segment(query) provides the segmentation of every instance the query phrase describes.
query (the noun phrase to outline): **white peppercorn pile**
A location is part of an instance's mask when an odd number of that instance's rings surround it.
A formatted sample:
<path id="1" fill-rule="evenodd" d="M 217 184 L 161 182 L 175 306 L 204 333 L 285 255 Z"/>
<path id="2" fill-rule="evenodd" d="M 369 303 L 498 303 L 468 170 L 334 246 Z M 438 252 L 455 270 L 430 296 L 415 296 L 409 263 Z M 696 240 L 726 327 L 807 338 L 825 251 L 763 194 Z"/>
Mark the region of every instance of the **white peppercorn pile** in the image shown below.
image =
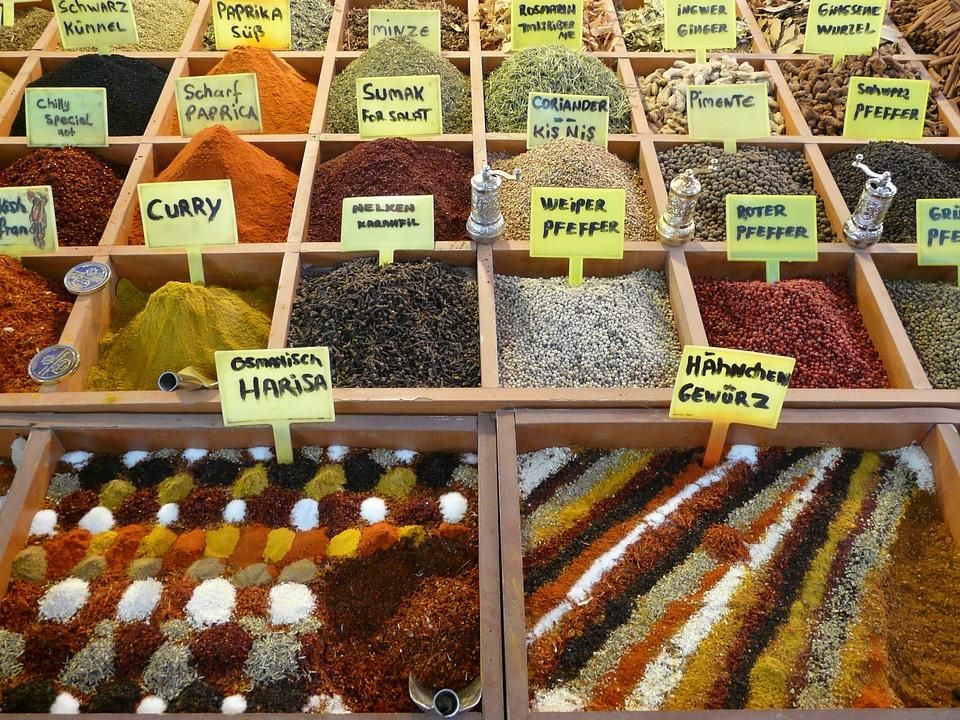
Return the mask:
<path id="1" fill-rule="evenodd" d="M 726 241 L 726 220 L 725 199 L 728 194 L 756 194 L 801 195 L 815 194 L 812 172 L 802 152 L 793 152 L 783 148 L 762 146 L 740 146 L 735 153 L 726 153 L 722 148 L 704 144 L 683 144 L 657 154 L 666 188 L 675 177 L 687 169 L 706 168 L 714 158 L 718 164 L 716 172 L 699 176 L 703 188 L 695 209 L 695 240 L 717 242 Z M 835 238 L 821 198 L 817 195 L 817 225 L 819 242 L 833 242 Z"/>
<path id="2" fill-rule="evenodd" d="M 491 156 L 491 167 L 512 173 L 515 168 L 523 170 L 520 181 L 509 180 L 502 183 L 500 192 L 501 208 L 506 224 L 503 240 L 528 242 L 530 230 L 530 200 L 532 187 L 552 187 L 624 189 L 626 193 L 624 241 L 657 241 L 656 219 L 646 194 L 638 167 L 589 142 L 575 138 L 558 138 L 514 157 Z"/>
<path id="3" fill-rule="evenodd" d="M 904 142 L 882 141 L 848 148 L 825 158 L 850 211 L 855 210 L 867 179 L 866 174 L 851 165 L 858 153 L 863 155 L 863 163 L 876 173 L 890 172 L 897 191 L 885 217 L 881 242 L 896 243 L 916 243 L 916 199 L 960 197 L 960 164 L 949 160 L 928 149 Z"/>
<path id="4" fill-rule="evenodd" d="M 674 383 L 680 356 L 680 346 L 663 272 L 643 269 L 627 275 L 609 278 L 586 277 L 581 286 L 569 285 L 566 277 L 529 278 L 495 275 L 495 293 L 500 383 L 503 387 L 667 387 Z"/>
<path id="5" fill-rule="evenodd" d="M 960 389 L 960 288 L 955 284 L 939 281 L 904 279 L 884 279 L 884 283 L 912 344 L 932 386 L 937 389 Z"/>

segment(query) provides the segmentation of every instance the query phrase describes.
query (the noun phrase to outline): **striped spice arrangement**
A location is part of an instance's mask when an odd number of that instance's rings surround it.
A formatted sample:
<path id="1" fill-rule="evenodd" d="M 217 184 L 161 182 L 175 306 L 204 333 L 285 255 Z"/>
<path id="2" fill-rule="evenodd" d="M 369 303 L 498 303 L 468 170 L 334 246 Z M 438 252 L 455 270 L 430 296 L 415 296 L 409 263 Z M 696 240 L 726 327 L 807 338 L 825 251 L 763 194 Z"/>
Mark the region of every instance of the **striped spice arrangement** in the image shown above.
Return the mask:
<path id="1" fill-rule="evenodd" d="M 549 448 L 518 457 L 530 705 L 533 711 L 575 711 L 960 706 L 951 691 L 960 677 L 960 642 L 938 646 L 935 669 L 918 638 L 941 618 L 923 618 L 924 587 L 960 579 L 960 555 L 936 509 L 932 465 L 916 445 L 882 453 L 838 448 L 763 448 L 734 445 L 717 467 L 702 469 L 702 448 L 657 450 Z M 943 552 L 927 563 L 915 538 L 930 532 L 938 535 L 922 542 Z M 960 611 L 960 603 L 934 598 L 944 616 Z M 959 622 L 948 618 L 944 633 Z"/>

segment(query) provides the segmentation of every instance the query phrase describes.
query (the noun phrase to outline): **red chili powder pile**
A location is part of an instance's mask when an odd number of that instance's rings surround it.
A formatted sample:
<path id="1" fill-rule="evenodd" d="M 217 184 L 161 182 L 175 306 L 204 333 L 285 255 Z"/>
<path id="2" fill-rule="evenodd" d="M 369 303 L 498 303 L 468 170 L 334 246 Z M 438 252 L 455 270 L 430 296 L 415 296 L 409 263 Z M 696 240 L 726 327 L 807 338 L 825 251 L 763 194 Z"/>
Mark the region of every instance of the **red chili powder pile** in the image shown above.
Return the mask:
<path id="1" fill-rule="evenodd" d="M 246 142 L 222 125 L 217 125 L 201 131 L 181 150 L 170 164 L 152 182 L 165 182 L 231 179 L 237 219 L 239 243 L 277 243 L 286 242 L 298 179 L 283 163 L 255 146 Z M 134 245 L 144 245 L 142 221 L 136 206 L 128 243 Z"/>

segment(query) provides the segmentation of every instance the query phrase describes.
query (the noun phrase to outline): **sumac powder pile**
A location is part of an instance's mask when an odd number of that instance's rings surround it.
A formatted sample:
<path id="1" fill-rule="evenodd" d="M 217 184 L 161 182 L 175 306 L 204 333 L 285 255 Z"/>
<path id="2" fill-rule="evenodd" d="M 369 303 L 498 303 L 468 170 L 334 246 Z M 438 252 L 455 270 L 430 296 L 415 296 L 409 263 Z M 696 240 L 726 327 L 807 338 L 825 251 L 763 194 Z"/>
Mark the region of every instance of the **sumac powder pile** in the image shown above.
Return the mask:
<path id="1" fill-rule="evenodd" d="M 960 164 L 949 160 L 928 149 L 904 142 L 882 141 L 848 148 L 825 158 L 850 211 L 855 210 L 868 178 L 860 169 L 851 166 L 857 154 L 862 154 L 864 164 L 877 173 L 889 171 L 897 190 L 884 219 L 881 242 L 900 243 L 916 243 L 916 199 L 960 197 Z"/>
<path id="2" fill-rule="evenodd" d="M 149 122 L 167 78 L 167 72 L 145 59 L 114 54 L 110 55 L 89 54 L 76 57 L 57 69 L 45 73 L 35 81 L 29 83 L 28 87 L 105 87 L 107 100 L 108 129 L 111 136 L 143 135 Z M 21 105 L 12 125 L 10 136 L 25 136 L 25 110 L 22 100 Z"/>
<path id="3" fill-rule="evenodd" d="M 288 342 L 289 347 L 330 346 L 333 385 L 341 387 L 477 387 L 480 381 L 478 287 L 469 270 L 428 259 L 379 265 L 375 258 L 361 258 L 330 268 L 304 266 L 293 307 Z"/>
<path id="4" fill-rule="evenodd" d="M 470 181 L 473 168 L 472 160 L 452 150 L 401 138 L 387 138 L 359 144 L 345 153 L 320 164 L 315 174 L 310 209 L 310 223 L 308 238 L 311 242 L 336 241 L 340 239 L 343 198 L 353 197 L 408 195 L 432 195 L 434 199 L 434 219 L 435 239 L 439 241 L 458 241 L 467 239 L 465 227 L 471 205 Z"/>
<path id="5" fill-rule="evenodd" d="M 800 388 L 889 388 L 890 384 L 877 352 L 863 324 L 861 315 L 845 275 L 832 274 L 817 278 L 799 278 L 770 283 L 760 280 L 739 281 L 712 277 L 694 277 L 693 282 L 709 345 L 779 355 L 797 358 L 790 386 Z"/>
<path id="6" fill-rule="evenodd" d="M 91 246 L 99 243 L 122 186 L 128 167 L 104 159 L 84 149 L 68 147 L 60 149 L 41 148 L 21 158 L 0 172 L 0 187 L 51 185 L 57 214 L 56 223 L 59 244 L 65 246 Z"/>
<path id="7" fill-rule="evenodd" d="M 39 386 L 29 376 L 27 370 L 30 360 L 40 350 L 58 342 L 73 305 L 73 299 L 61 284 L 25 268 L 8 255 L 0 254 L 0 392 L 34 392 Z"/>

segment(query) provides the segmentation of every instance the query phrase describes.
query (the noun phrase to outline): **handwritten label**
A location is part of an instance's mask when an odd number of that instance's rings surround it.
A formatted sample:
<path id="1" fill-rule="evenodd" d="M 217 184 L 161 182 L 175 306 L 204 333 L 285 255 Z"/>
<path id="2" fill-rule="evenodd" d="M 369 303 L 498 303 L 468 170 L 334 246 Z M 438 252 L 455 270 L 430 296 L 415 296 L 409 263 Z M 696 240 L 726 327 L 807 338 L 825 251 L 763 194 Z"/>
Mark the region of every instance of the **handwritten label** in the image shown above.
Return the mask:
<path id="1" fill-rule="evenodd" d="M 441 53 L 441 10 L 401 10 L 371 7 L 368 12 L 368 46 L 372 47 L 384 39 L 401 36 L 410 37 L 436 53 Z"/>
<path id="2" fill-rule="evenodd" d="M 843 135 L 847 137 L 867 138 L 878 140 L 918 140 L 922 138 L 930 85 L 930 81 L 863 77 L 850 77 L 844 120 Z"/>
<path id="3" fill-rule="evenodd" d="M 668 416 L 672 418 L 705 419 L 725 424 L 738 423 L 767 428 L 776 428 L 783 403 L 795 364 L 794 358 L 738 350 L 687 345 L 683 349 Z"/>
<path id="4" fill-rule="evenodd" d="M 575 50 L 580 50 L 582 45 L 582 32 L 583 0 L 576 0 L 572 2 L 539 2 L 528 0 L 511 0 L 511 50 L 518 50 L 530 47 L 558 43 Z"/>
<path id="5" fill-rule="evenodd" d="M 106 51 L 111 44 L 133 44 L 140 42 L 132 4 L 129 0 L 55 0 L 54 10 L 62 45 L 66 49 L 93 47 Z"/>
<path id="6" fill-rule="evenodd" d="M 918 265 L 953 265 L 960 266 L 960 197 L 951 199 L 917 199 L 916 206 L 917 242 Z"/>
<path id="7" fill-rule="evenodd" d="M 810 5 L 807 21 L 803 52 L 817 54 L 830 54 L 837 58 L 847 55 L 868 54 L 879 45 L 887 0 L 858 0 L 854 3 L 847 0 L 813 0 Z"/>
<path id="8" fill-rule="evenodd" d="M 106 89 L 101 88 L 26 88 L 24 101 L 27 145 L 31 147 L 61 147 L 66 145 L 85 147 L 108 147 L 108 130 Z"/>
<path id="9" fill-rule="evenodd" d="M 425 76 L 409 76 L 358 78 L 356 82 L 359 134 L 364 138 L 397 137 L 409 137 L 442 134 L 440 75 Z"/>
<path id="10" fill-rule="evenodd" d="M 248 2 L 228 2 L 224 0 L 214 0 L 212 11 L 216 47 L 220 50 L 228 50 L 240 45 L 250 45 L 273 50 L 283 50 L 290 49 L 291 40 L 289 0 L 252 0 Z"/>
<path id="11" fill-rule="evenodd" d="M 687 107 L 688 129 L 690 138 L 697 141 L 752 139 L 768 137 L 771 132 L 767 98 L 768 90 L 766 83 L 746 83 L 729 85 L 687 86 Z"/>
<path id="12" fill-rule="evenodd" d="M 434 246 L 434 197 L 430 195 L 414 196 L 385 196 L 344 198 L 342 208 L 341 239 L 341 251 L 348 252 L 375 250 L 379 252 L 380 264 L 391 263 L 395 250 L 432 250 Z"/>
<path id="13" fill-rule="evenodd" d="M 605 96 L 589 96 L 531 92 L 528 96 L 527 135 L 527 149 L 561 137 L 574 137 L 591 142 L 605 149 L 607 148 L 607 133 L 609 121 L 609 98 Z"/>
<path id="14" fill-rule="evenodd" d="M 666 0 L 664 4 L 664 28 L 663 46 L 667 51 L 685 50 L 732 49 L 736 47 L 736 0 L 702 0 L 698 3 L 687 0 Z"/>
<path id="15" fill-rule="evenodd" d="M 216 245 L 236 245 L 238 241 L 237 228 L 231 180 L 219 180 L 154 183 L 142 183 L 137 186 L 146 247 L 150 249 L 200 247 Z"/>
<path id="16" fill-rule="evenodd" d="M 178 78 L 174 80 L 177 113 L 182 137 L 191 137 L 204 128 L 220 124 L 237 133 L 261 132 L 262 126 L 257 77 L 255 73 L 242 73 L 199 77 Z"/>
<path id="17" fill-rule="evenodd" d="M 749 195 L 727 194 L 726 199 L 727 252 L 729 260 L 760 261 L 774 260 L 783 261 L 816 261 L 817 254 L 816 195 Z"/>
<path id="18" fill-rule="evenodd" d="M 52 191 L 51 186 L 0 187 L 0 251 L 16 257 L 28 253 L 52 253 L 58 250 L 57 234 Z"/>

